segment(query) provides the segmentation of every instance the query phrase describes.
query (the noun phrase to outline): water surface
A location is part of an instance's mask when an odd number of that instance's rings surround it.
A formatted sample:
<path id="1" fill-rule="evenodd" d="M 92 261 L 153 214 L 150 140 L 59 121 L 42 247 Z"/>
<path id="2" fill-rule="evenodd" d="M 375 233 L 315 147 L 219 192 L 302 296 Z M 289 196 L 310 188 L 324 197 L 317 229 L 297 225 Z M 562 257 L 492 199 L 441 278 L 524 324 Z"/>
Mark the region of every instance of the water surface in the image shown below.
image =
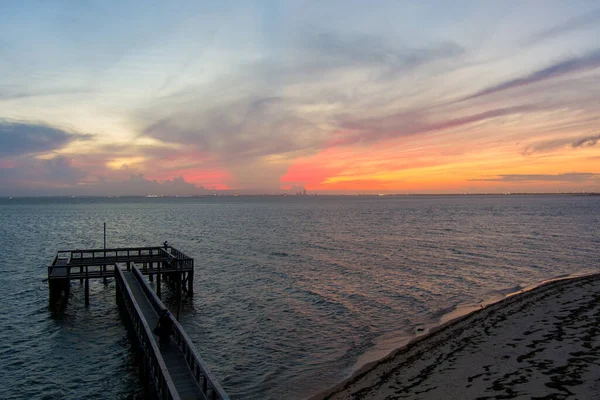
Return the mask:
<path id="1" fill-rule="evenodd" d="M 228 393 L 238 399 L 301 399 L 321 390 L 348 376 L 364 356 L 422 328 L 461 304 L 475 304 L 498 293 L 503 293 L 556 276 L 597 271 L 600 257 L 600 196 L 552 196 L 250 197 L 58 199 L 0 199 L 0 236 L 6 249 L 0 266 L 1 340 L 0 398 L 122 398 L 141 391 L 127 335 L 114 301 L 114 282 L 93 281 L 90 307 L 83 307 L 83 288 L 75 282 L 66 314 L 52 316 L 47 309 L 46 267 L 58 249 L 103 247 L 102 223 L 107 222 L 108 247 L 159 245 L 165 240 L 195 258 L 195 297 L 183 304 L 181 322 Z"/>

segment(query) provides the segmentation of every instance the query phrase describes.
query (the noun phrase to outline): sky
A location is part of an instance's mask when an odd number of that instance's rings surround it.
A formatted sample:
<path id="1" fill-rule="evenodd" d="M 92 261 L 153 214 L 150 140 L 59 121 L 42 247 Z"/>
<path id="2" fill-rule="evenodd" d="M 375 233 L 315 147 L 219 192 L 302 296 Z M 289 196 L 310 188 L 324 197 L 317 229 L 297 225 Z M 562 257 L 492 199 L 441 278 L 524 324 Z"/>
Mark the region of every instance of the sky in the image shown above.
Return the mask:
<path id="1" fill-rule="evenodd" d="M 61 0 L 0 2 L 0 196 L 91 195 L 136 195 L 267 194 L 294 193 L 305 188 L 309 194 L 571 192 L 600 192 L 600 4 L 595 0 L 582 1 L 352 1 L 259 1 L 123 2 Z"/>

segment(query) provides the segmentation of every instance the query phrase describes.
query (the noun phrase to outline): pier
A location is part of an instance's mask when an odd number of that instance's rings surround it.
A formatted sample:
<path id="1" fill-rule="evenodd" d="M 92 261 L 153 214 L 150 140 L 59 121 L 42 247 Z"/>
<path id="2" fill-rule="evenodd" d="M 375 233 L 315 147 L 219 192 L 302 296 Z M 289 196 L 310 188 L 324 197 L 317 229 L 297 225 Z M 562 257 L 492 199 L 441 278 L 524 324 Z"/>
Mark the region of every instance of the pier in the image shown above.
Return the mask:
<path id="1" fill-rule="evenodd" d="M 157 399 L 191 399 L 230 400 L 227 395 L 195 349 L 192 342 L 171 312 L 169 316 L 172 322 L 171 343 L 164 348 L 160 349 L 152 329 L 157 325 L 159 313 L 166 308 L 160 299 L 161 285 L 165 282 L 171 285 L 179 296 L 184 295 L 193 296 L 194 260 L 172 246 L 162 247 L 147 247 L 59 251 L 48 269 L 48 285 L 51 305 L 68 296 L 71 281 L 78 280 L 85 285 L 85 304 L 89 305 L 89 279 L 115 278 L 116 300 L 123 315 L 127 321 L 131 332 L 136 339 L 140 371 L 146 394 Z M 148 276 L 150 280 L 156 279 L 156 294 L 144 276 Z"/>

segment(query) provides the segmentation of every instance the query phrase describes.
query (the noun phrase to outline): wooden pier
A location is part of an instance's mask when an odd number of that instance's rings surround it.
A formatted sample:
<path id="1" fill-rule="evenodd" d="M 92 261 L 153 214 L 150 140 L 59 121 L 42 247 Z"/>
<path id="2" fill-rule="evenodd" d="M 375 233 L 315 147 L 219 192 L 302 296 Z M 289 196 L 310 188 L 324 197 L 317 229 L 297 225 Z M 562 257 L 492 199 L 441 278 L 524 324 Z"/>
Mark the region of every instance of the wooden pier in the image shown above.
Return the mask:
<path id="1" fill-rule="evenodd" d="M 166 279 L 174 286 L 179 296 L 185 294 L 189 296 L 193 295 L 193 259 L 171 246 L 129 248 L 80 250 L 59 251 L 48 269 L 48 280 L 51 304 L 68 295 L 71 280 L 85 281 L 85 304 L 89 305 L 89 279 L 115 277 L 116 299 L 136 339 L 140 357 L 140 369 L 147 396 L 159 399 L 197 399 L 230 400 L 197 352 L 188 336 L 172 314 L 169 317 L 172 323 L 171 344 L 165 348 L 160 349 L 152 330 L 156 326 L 159 313 L 166 308 L 160 299 L 161 281 Z M 156 276 L 156 294 L 143 275 L 147 275 L 152 279 Z"/>
<path id="2" fill-rule="evenodd" d="M 52 265 L 48 267 L 48 278 L 51 302 L 62 294 L 68 292 L 71 280 L 79 280 L 85 283 L 85 304 L 89 305 L 89 279 L 115 277 L 115 264 L 124 264 L 128 266 L 134 263 L 140 265 L 140 269 L 143 274 L 149 275 L 151 280 L 156 274 L 157 282 L 157 294 L 161 296 L 161 279 L 163 275 L 170 279 L 176 280 L 178 287 L 179 293 L 184 292 L 189 296 L 193 296 L 193 284 L 194 260 L 172 246 L 164 247 L 149 247 L 79 250 L 59 251 L 53 261 Z"/>

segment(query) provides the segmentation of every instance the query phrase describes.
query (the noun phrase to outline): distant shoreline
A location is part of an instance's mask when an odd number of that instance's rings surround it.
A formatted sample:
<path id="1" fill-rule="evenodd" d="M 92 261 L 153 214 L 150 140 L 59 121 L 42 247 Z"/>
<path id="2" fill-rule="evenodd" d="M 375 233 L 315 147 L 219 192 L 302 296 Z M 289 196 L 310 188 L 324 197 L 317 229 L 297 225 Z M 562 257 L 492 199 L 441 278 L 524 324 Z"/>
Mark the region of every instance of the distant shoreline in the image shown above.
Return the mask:
<path id="1" fill-rule="evenodd" d="M 188 195 L 115 195 L 111 196 L 81 195 L 70 195 L 58 196 L 54 195 L 24 196 L 15 195 L 13 196 L 0 196 L 0 200 L 53 199 L 160 199 L 179 199 L 202 198 L 233 198 L 237 197 L 244 198 L 250 197 L 254 198 L 259 197 L 263 198 L 274 197 L 307 198 L 318 197 L 322 198 L 331 197 L 458 197 L 503 196 L 600 196 L 600 192 L 576 192 L 552 193 L 510 192 L 512 193 L 409 193 L 379 194 L 375 193 L 339 194 L 312 193 L 304 195 L 292 194 L 233 194 L 223 193 Z"/>
<path id="2" fill-rule="evenodd" d="M 361 367 L 348 378 L 327 389 L 308 398 L 308 400 L 353 399 L 373 399 L 384 398 L 391 394 L 382 389 L 393 374 L 404 373 L 403 369 L 410 370 L 416 362 L 421 362 L 421 369 L 425 365 L 430 354 L 441 349 L 443 354 L 445 347 L 450 347 L 466 332 L 478 329 L 493 315 L 504 314 L 501 318 L 508 319 L 520 317 L 518 311 L 513 314 L 510 308 L 518 305 L 521 309 L 535 304 L 540 298 L 556 296 L 556 293 L 562 294 L 569 286 L 591 282 L 596 284 L 600 297 L 600 272 L 586 275 L 562 277 L 544 281 L 537 285 L 509 294 L 505 298 L 438 325 L 425 334 L 415 338 L 405 345 L 393 351 L 388 355 L 378 360 L 366 364 Z M 437 398 L 434 395 L 427 395 L 421 399 Z M 463 398 L 472 398 L 460 393 L 455 393 Z M 446 379 L 453 379 L 450 374 L 446 374 Z M 563 309 L 558 307 L 554 311 L 558 313 Z M 501 340 L 499 346 L 508 345 Z M 488 328 L 493 331 L 494 327 L 492 323 Z M 482 344 L 483 348 L 489 347 L 489 344 Z M 519 355 L 520 359 L 528 355 Z"/>

